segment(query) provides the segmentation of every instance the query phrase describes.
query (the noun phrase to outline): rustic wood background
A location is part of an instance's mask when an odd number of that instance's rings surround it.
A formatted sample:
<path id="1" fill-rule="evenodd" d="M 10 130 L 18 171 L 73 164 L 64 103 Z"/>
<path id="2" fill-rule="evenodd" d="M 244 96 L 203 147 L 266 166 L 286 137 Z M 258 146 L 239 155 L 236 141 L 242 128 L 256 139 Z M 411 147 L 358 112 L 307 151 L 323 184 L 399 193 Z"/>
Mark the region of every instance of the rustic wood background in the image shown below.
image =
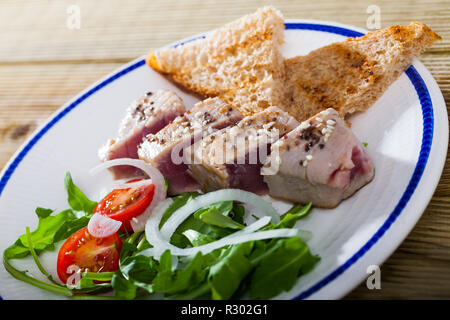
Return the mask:
<path id="1" fill-rule="evenodd" d="M 450 103 L 450 1 L 416 1 L 400 0 L 338 1 L 334 0 L 258 1 L 225 0 L 221 1 L 181 0 L 105 0 L 33 1 L 1 0 L 0 5 L 0 169 L 35 128 L 41 124 L 59 107 L 80 91 L 123 64 L 144 54 L 151 48 L 156 48 L 189 36 L 212 29 L 265 5 L 272 4 L 281 10 L 286 18 L 303 18 L 335 21 L 365 28 L 368 15 L 366 11 L 368 6 L 374 4 L 380 6 L 382 27 L 398 24 L 406 24 L 414 20 L 424 22 L 444 38 L 420 57 L 438 82 L 448 107 Z M 353 299 L 393 299 L 450 298 L 450 165 L 447 157 L 446 167 L 436 191 L 425 213 L 409 236 L 392 256 L 382 266 L 382 290 L 368 290 L 363 282 L 346 298 Z M 78 5 L 81 11 L 81 21 L 80 30 L 67 28 L 68 8 L 72 5 Z"/>

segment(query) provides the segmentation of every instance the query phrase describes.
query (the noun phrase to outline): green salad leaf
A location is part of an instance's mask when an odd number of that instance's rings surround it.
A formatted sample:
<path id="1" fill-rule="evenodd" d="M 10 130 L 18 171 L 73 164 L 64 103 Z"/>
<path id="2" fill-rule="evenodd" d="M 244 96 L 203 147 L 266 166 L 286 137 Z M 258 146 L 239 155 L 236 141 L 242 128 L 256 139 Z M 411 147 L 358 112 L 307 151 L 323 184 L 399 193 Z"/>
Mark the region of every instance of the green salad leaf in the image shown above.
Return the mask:
<path id="1" fill-rule="evenodd" d="M 310 211 L 312 206 L 312 203 L 310 203 L 304 206 L 299 204 L 295 205 L 283 215 L 282 216 L 280 221 L 276 226 L 275 224 L 275 228 L 293 228 L 298 220 L 303 218 L 307 216 L 307 215 Z"/>
<path id="2" fill-rule="evenodd" d="M 193 230 L 216 238 L 216 239 L 230 234 L 235 230 L 244 228 L 243 222 L 243 218 L 245 211 L 244 207 L 234 204 L 233 201 L 222 201 L 200 209 L 190 216 L 180 225 L 172 236 L 171 243 L 176 246 L 184 248 L 191 244 L 189 240 L 183 233 L 188 230 Z M 173 202 L 169 207 L 163 216 L 160 227 L 166 222 L 174 212 L 183 206 L 189 201 L 200 195 L 198 192 L 187 192 L 173 198 Z"/>
<path id="3" fill-rule="evenodd" d="M 227 215 L 235 221 L 241 224 L 244 224 L 245 207 L 236 203 L 233 203 L 233 210 Z"/>
<path id="4" fill-rule="evenodd" d="M 173 257 L 168 250 L 161 255 L 159 263 L 148 257 L 138 258 L 147 261 L 151 266 L 141 267 L 137 264 L 127 264 L 127 269 L 122 271 L 125 279 L 129 279 L 134 287 L 139 287 L 153 293 L 162 293 L 170 299 L 229 299 L 241 294 L 248 288 L 252 298 L 261 299 L 269 298 L 292 288 L 300 275 L 309 271 L 319 258 L 311 254 L 307 245 L 297 237 L 280 239 L 252 241 L 224 247 L 205 255 L 198 253 L 192 259 Z M 245 227 L 243 220 L 245 213 L 244 207 L 231 201 L 222 201 L 198 210 L 185 221 L 176 231 L 170 241 L 175 245 L 183 244 L 183 247 L 204 245 Z M 282 216 L 279 224 L 270 224 L 264 229 L 291 228 L 310 212 L 311 204 L 305 205 L 295 205 Z M 174 202 L 164 215 L 165 219 L 162 224 L 179 208 L 199 194 L 189 193 L 175 197 Z M 148 277 L 143 282 L 129 276 L 130 272 L 142 273 Z M 173 259 L 179 259 L 177 268 L 173 269 L 172 263 Z M 131 262 L 137 258 L 130 258 Z"/>
<path id="5" fill-rule="evenodd" d="M 154 292 L 153 291 L 153 287 L 152 283 L 151 283 L 158 273 L 158 266 L 155 261 L 151 258 L 141 255 L 134 256 L 130 256 L 126 257 L 120 265 L 120 270 L 124 278 L 129 281 L 137 287 L 143 288 L 150 293 Z"/>
<path id="6" fill-rule="evenodd" d="M 83 273 L 80 281 L 75 289 L 70 289 L 55 282 L 51 283 L 41 281 L 33 278 L 24 271 L 17 270 L 10 264 L 9 259 L 22 258 L 31 254 L 42 273 L 51 281 L 53 280 L 39 262 L 38 255 L 45 250 L 54 250 L 56 244 L 87 225 L 97 202 L 89 200 L 81 190 L 74 184 L 71 175 L 67 172 L 64 182 L 70 208 L 56 214 L 53 210 L 40 207 L 35 208 L 39 226 L 32 232 L 26 227 L 26 233 L 20 236 L 15 243 L 6 249 L 3 256 L 5 268 L 16 278 L 46 290 L 80 299 L 136 299 L 158 293 L 169 299 L 234 299 L 248 293 L 252 299 L 265 299 L 270 298 L 292 288 L 300 276 L 310 271 L 320 258 L 311 253 L 308 246 L 298 237 L 251 241 L 222 247 L 207 254 L 198 253 L 194 256 L 184 257 L 172 256 L 169 250 L 165 251 L 158 261 L 151 257 L 140 255 L 140 251 L 151 247 L 143 232 L 119 234 L 122 239 L 122 247 L 119 260 L 119 269 L 113 272 Z M 177 228 L 170 241 L 174 245 L 181 248 L 200 246 L 220 239 L 244 228 L 245 207 L 233 201 L 221 201 L 200 209 L 191 215 Z M 305 217 L 311 211 L 311 204 L 305 205 L 295 205 L 282 216 L 279 223 L 266 225 L 263 230 L 282 228 L 293 228 L 299 220 Z M 173 202 L 163 215 L 160 227 L 168 220 L 173 213 L 200 194 L 196 192 L 189 192 L 173 197 Z M 113 296 L 95 296 L 95 294 L 109 292 L 113 290 Z"/>
<path id="7" fill-rule="evenodd" d="M 245 213 L 244 207 L 234 204 L 233 201 L 223 201 L 221 202 L 215 203 L 196 211 L 191 217 L 195 218 L 204 223 L 207 227 L 198 231 L 207 232 L 217 238 L 221 238 L 229 235 L 236 230 L 242 229 L 246 226 L 243 223 L 243 216 Z M 233 211 L 237 210 L 237 214 Z"/>
<path id="8" fill-rule="evenodd" d="M 218 260 L 219 260 L 215 265 L 211 266 L 208 278 L 211 284 L 212 299 L 218 300 L 229 299 L 238 288 L 242 280 L 248 275 L 252 268 L 251 262 L 249 258 L 249 255 L 253 247 L 253 242 L 247 242 L 245 243 L 237 244 L 223 250 Z"/>
<path id="9" fill-rule="evenodd" d="M 78 230 L 87 225 L 94 209 L 96 202 L 89 200 L 73 182 L 70 173 L 67 173 L 65 179 L 65 185 L 68 196 L 68 201 L 71 208 L 63 211 L 55 215 L 51 215 L 53 210 L 40 207 L 36 208 L 36 214 L 38 218 L 38 226 L 31 234 L 31 239 L 35 250 L 38 255 L 45 250 L 53 250 L 56 243 L 65 239 Z M 29 248 L 27 235 L 23 233 L 16 242 L 5 250 L 4 254 L 7 259 L 22 258 L 29 255 L 31 253 Z"/>
<path id="10" fill-rule="evenodd" d="M 73 296 L 75 292 L 83 292 L 83 290 L 73 291 L 55 282 L 40 263 L 37 257 L 43 250 L 54 250 L 56 243 L 65 239 L 78 230 L 87 225 L 91 216 L 96 203 L 90 200 L 75 186 L 69 173 L 66 173 L 65 185 L 68 196 L 68 201 L 71 208 L 52 216 L 53 210 L 40 207 L 36 208 L 35 212 L 38 218 L 38 226 L 32 233 L 26 226 L 26 233 L 22 235 L 9 247 L 3 253 L 3 263 L 6 269 L 13 277 L 48 291 L 69 296 Z M 17 259 L 25 257 L 31 254 L 40 271 L 53 283 L 43 282 L 28 275 L 26 271 L 17 270 L 9 261 L 11 259 Z M 99 292 L 100 285 L 94 285 L 91 280 L 92 285 L 87 292 Z M 88 280 L 84 280 L 83 285 L 87 287 Z"/>
<path id="11" fill-rule="evenodd" d="M 184 230 L 183 234 L 190 242 L 193 247 L 198 246 L 206 244 L 212 242 L 216 240 L 216 238 L 210 235 L 204 234 L 199 232 L 195 230 L 190 229 L 185 231 Z"/>
<path id="12" fill-rule="evenodd" d="M 228 216 L 219 211 L 213 207 L 214 208 L 202 209 L 202 213 L 198 214 L 198 219 L 203 222 L 210 225 L 219 227 L 223 228 L 238 229 L 236 230 L 242 229 L 246 226 L 237 222 Z"/>
<path id="13" fill-rule="evenodd" d="M 48 209 L 40 207 L 37 207 L 35 210 L 35 212 L 39 219 L 40 218 L 45 218 L 52 214 L 53 212 L 53 210 L 52 209 Z"/>
<path id="14" fill-rule="evenodd" d="M 68 201 L 71 208 L 64 210 L 56 215 L 52 215 L 54 210 L 40 207 L 36 208 L 35 212 L 38 218 L 38 227 L 32 232 L 26 227 L 26 233 L 22 235 L 10 246 L 3 253 L 3 263 L 7 271 L 15 278 L 45 290 L 68 296 L 73 296 L 75 292 L 100 292 L 103 285 L 93 283 L 92 280 L 84 279 L 81 284 L 85 287 L 81 289 L 72 290 L 55 282 L 48 273 L 41 265 L 37 256 L 44 250 L 54 250 L 56 243 L 65 239 L 78 230 L 87 225 L 91 216 L 96 203 L 90 200 L 83 194 L 79 188 L 75 186 L 69 173 L 67 173 L 65 179 L 65 187 L 68 194 Z M 34 278 L 27 274 L 27 272 L 18 270 L 10 263 L 9 259 L 17 259 L 25 257 L 31 254 L 40 271 L 53 283 L 48 283 Z"/>
<path id="15" fill-rule="evenodd" d="M 189 201 L 195 198 L 201 194 L 197 192 L 186 192 L 172 198 L 173 202 L 172 203 L 166 211 L 163 216 L 161 220 L 160 227 L 168 220 L 175 211 L 182 207 Z"/>
<path id="16" fill-rule="evenodd" d="M 131 281 L 129 281 L 123 277 L 120 273 L 116 273 L 113 277 L 111 283 L 111 285 L 114 291 L 115 296 L 119 298 L 124 299 L 131 300 L 136 298 L 137 290 L 137 286 Z"/>
<path id="17" fill-rule="evenodd" d="M 67 200 L 72 210 L 84 212 L 86 214 L 92 214 L 95 207 L 97 203 L 88 199 L 80 189 L 74 184 L 70 173 L 67 171 L 64 182 L 65 186 L 68 196 Z"/>
<path id="18" fill-rule="evenodd" d="M 153 282 L 155 292 L 161 292 L 171 296 L 186 291 L 205 280 L 207 273 L 204 267 L 204 262 L 205 260 L 201 253 L 198 253 L 184 269 L 172 270 L 172 257 L 169 251 L 165 251 L 161 256 L 160 260 L 159 271 Z"/>
<path id="19" fill-rule="evenodd" d="M 250 293 L 252 299 L 267 299 L 277 295 L 282 292 L 290 290 L 294 285 L 299 275 L 307 273 L 319 259 L 317 256 L 313 256 L 310 252 L 308 246 L 297 237 L 273 240 L 267 244 L 265 250 L 260 252 L 260 256 L 257 255 L 253 256 L 254 261 L 258 261 L 257 266 L 251 278 Z"/>
<path id="20" fill-rule="evenodd" d="M 45 250 L 53 250 L 57 242 L 65 239 L 76 231 L 88 224 L 91 215 L 80 215 L 69 208 L 54 216 L 49 215 L 43 218 L 39 218 L 38 226 L 31 234 L 32 241 L 37 254 L 39 254 Z M 4 254 L 7 259 L 22 258 L 30 254 L 27 237 L 26 234 L 22 234 L 14 244 L 5 250 Z"/>

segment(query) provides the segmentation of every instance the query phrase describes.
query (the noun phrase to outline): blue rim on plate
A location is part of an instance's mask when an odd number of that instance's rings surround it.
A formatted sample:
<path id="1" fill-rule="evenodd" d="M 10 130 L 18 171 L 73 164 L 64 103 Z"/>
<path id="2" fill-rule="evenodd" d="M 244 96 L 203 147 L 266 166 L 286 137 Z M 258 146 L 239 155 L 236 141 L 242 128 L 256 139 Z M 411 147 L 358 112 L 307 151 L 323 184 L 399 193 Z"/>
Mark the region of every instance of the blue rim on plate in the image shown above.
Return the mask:
<path id="1" fill-rule="evenodd" d="M 434 128 L 433 107 L 430 95 L 423 79 L 414 67 L 410 66 L 406 71 L 406 74 L 415 88 L 420 101 L 423 119 L 423 130 L 422 141 L 419 156 L 414 171 L 405 191 L 397 204 L 384 223 L 366 243 L 351 257 L 344 263 L 315 284 L 302 292 L 293 300 L 306 299 L 333 281 L 341 275 L 354 264 L 372 248 L 396 220 L 407 204 L 415 190 L 422 176 L 427 163 L 431 148 Z M 146 60 L 142 59 L 106 79 L 84 94 L 65 108 L 59 113 L 49 122 L 32 138 L 12 161 L 4 173 L 0 180 L 0 197 L 9 180 L 17 167 L 27 154 L 42 137 L 60 120 L 83 101 L 107 85 L 128 73 L 144 65 Z M 358 37 L 364 35 L 363 33 L 349 29 L 330 25 L 310 23 L 292 23 L 286 22 L 286 30 L 308 30 L 332 33 L 349 37 Z M 199 38 L 199 36 L 177 44 L 174 46 L 180 45 Z"/>

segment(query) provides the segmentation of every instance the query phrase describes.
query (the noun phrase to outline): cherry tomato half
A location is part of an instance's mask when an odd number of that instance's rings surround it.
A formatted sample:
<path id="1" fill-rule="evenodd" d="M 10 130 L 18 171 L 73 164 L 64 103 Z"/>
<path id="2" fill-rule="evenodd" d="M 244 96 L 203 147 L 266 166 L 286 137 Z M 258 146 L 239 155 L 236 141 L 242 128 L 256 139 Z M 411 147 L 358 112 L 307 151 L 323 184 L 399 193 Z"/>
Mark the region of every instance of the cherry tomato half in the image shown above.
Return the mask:
<path id="1" fill-rule="evenodd" d="M 57 272 L 60 279 L 63 283 L 67 283 L 68 278 L 78 270 L 92 272 L 103 272 L 114 271 L 119 268 L 119 261 L 120 251 L 122 247 L 122 242 L 117 233 L 105 238 L 98 238 L 94 237 L 88 232 L 88 228 L 84 227 L 73 234 L 68 238 L 59 250 L 57 262 Z"/>
<path id="2" fill-rule="evenodd" d="M 133 232 L 130 222 L 133 218 L 141 215 L 150 204 L 153 198 L 155 187 L 153 184 L 148 185 L 135 188 L 123 189 L 115 189 L 102 199 L 97 205 L 94 210 L 94 214 L 99 213 L 117 221 L 121 221 L 122 223 L 121 231 Z M 143 179 L 137 179 L 126 182 L 129 183 L 139 181 Z"/>

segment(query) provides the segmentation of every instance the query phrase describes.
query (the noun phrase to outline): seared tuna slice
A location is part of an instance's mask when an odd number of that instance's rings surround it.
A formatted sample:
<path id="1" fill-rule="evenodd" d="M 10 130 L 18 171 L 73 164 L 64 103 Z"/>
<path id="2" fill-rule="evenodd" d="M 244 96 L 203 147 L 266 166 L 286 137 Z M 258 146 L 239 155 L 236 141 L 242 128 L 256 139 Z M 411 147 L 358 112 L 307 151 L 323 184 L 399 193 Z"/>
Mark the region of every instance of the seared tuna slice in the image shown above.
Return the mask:
<path id="1" fill-rule="evenodd" d="M 224 188 L 237 188 L 261 194 L 267 193 L 268 189 L 260 172 L 270 150 L 270 145 L 284 135 L 298 126 L 298 122 L 292 117 L 277 107 L 270 107 L 265 110 L 245 118 L 235 125 L 216 132 L 196 143 L 191 147 L 184 150 L 186 159 L 189 163 L 189 174 L 200 183 L 202 190 L 206 192 Z"/>
<path id="2" fill-rule="evenodd" d="M 263 168 L 264 180 L 269 185 L 269 195 L 299 203 L 307 203 L 312 202 L 314 206 L 329 208 L 335 207 L 344 199 L 348 198 L 360 188 L 372 180 L 374 173 L 374 167 L 365 149 L 345 122 L 340 118 L 335 110 L 330 108 L 301 123 L 300 126 L 272 145 L 271 156 Z"/>
<path id="3" fill-rule="evenodd" d="M 195 141 L 202 139 L 203 136 L 211 134 L 212 131 L 221 129 L 237 122 L 243 118 L 237 109 L 217 98 L 210 98 L 196 104 L 192 109 L 176 119 L 163 129 L 156 134 L 149 134 L 138 149 L 139 157 L 159 169 L 164 176 L 169 180 L 169 194 L 174 195 L 184 192 L 198 190 L 200 185 L 187 173 L 188 166 L 184 163 L 183 154 L 183 149 L 190 146 Z"/>
<path id="4" fill-rule="evenodd" d="M 173 92 L 169 90 L 159 90 L 154 93 L 149 92 L 138 98 L 128 107 L 126 115 L 122 120 L 119 129 L 118 137 L 115 139 L 109 139 L 105 145 L 99 151 L 99 158 L 104 161 L 120 158 L 130 158 L 137 159 L 138 155 L 137 151 L 138 147 L 142 142 L 144 137 L 151 133 L 156 133 L 167 125 L 171 121 L 185 112 L 185 107 L 181 99 Z M 141 171 L 131 166 L 116 166 L 111 169 L 117 179 L 139 175 Z"/>

